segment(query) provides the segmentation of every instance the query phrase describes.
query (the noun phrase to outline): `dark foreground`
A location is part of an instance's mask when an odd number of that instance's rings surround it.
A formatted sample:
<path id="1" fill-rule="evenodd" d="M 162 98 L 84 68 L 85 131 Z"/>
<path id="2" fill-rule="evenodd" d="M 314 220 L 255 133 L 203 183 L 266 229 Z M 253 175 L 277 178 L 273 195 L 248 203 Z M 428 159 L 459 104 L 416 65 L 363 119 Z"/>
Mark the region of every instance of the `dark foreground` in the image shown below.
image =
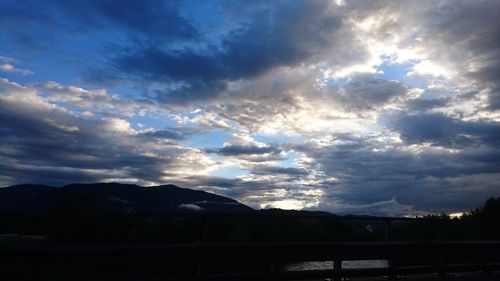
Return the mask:
<path id="1" fill-rule="evenodd" d="M 248 243 L 207 243 L 156 245 L 82 245 L 78 246 L 66 245 L 1 245 L 0 250 L 0 271 L 2 280 L 179 280 L 319 280 L 348 278 L 354 280 L 361 277 L 365 280 L 377 280 L 377 278 L 396 278 L 403 275 L 406 280 L 427 280 L 436 276 L 441 277 L 449 276 L 450 280 L 499 280 L 496 271 L 500 270 L 500 241 L 445 241 L 441 242 L 290 242 L 282 243 L 270 242 Z M 385 259 L 389 261 L 389 268 L 341 268 L 342 260 L 365 260 Z M 307 261 L 332 261 L 331 269 L 293 271 L 286 270 L 286 264 Z"/>
<path id="2" fill-rule="evenodd" d="M 415 276 L 402 276 L 394 280 L 417 281 L 430 281 L 434 280 L 439 281 L 437 280 L 456 281 L 496 281 L 500 280 L 500 272 L 497 272 L 486 274 L 478 272 L 479 273 L 473 273 L 451 274 L 447 275 L 443 278 L 441 278 L 435 274 L 430 274 Z M 368 278 L 352 278 L 347 280 L 358 281 L 366 281 L 383 280 L 387 280 L 387 278 L 381 277 L 375 277 L 377 278 L 371 277 Z"/>

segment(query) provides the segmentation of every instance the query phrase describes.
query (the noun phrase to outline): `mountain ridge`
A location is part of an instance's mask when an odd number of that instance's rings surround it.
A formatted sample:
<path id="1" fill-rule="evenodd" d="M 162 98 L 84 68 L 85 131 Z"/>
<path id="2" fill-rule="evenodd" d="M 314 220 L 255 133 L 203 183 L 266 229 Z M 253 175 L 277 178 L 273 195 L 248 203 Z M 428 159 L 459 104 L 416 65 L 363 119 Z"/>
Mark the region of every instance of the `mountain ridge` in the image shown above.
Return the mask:
<path id="1" fill-rule="evenodd" d="M 111 182 L 110 183 L 74 184 L 68 184 L 60 187 L 47 185 L 25 184 L 16 185 L 0 188 L 0 214 L 28 214 L 47 215 L 51 214 L 96 215 L 102 214 L 109 215 L 132 214 L 162 215 L 169 214 L 201 212 L 206 213 L 242 213 L 255 211 L 253 209 L 233 199 L 203 191 L 180 187 L 170 184 L 146 187 L 133 184 L 123 184 Z"/>

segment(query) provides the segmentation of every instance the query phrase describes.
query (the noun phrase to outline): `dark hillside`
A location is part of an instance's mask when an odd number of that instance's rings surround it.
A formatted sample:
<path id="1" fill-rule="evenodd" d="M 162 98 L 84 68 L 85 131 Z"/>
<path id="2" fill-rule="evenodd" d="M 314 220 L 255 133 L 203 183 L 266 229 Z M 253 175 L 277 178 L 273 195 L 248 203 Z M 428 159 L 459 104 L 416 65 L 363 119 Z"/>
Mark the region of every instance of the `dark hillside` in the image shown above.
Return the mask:
<path id="1" fill-rule="evenodd" d="M 56 187 L 41 185 L 17 185 L 0 189 L 0 214 L 15 214 L 52 215 L 64 214 L 85 215 L 99 214 L 110 215 L 136 214 L 143 215 L 161 215 L 183 213 L 232 213 L 251 212 L 253 209 L 229 198 L 206 192 L 183 188 L 172 185 L 166 185 L 150 187 L 143 187 L 136 185 L 112 183 L 99 183 L 95 184 L 72 184 L 61 187 Z"/>

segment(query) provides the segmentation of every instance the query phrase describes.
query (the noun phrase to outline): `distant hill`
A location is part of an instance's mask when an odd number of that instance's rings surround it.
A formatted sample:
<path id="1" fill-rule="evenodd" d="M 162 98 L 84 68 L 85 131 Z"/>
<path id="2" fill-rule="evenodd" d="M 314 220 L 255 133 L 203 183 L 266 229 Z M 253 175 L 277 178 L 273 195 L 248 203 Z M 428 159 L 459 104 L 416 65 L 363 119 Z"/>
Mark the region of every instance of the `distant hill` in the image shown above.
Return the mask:
<path id="1" fill-rule="evenodd" d="M 278 215 L 276 216 L 282 215 L 287 216 L 308 217 L 330 217 L 334 216 L 336 217 L 337 216 L 333 214 L 328 212 L 322 211 L 317 211 L 295 210 L 285 210 L 277 208 L 272 208 L 270 209 L 262 209 L 261 208 L 260 213 L 264 215 Z"/>
<path id="2" fill-rule="evenodd" d="M 110 183 L 97 183 L 95 184 L 72 184 L 61 187 L 57 187 L 42 185 L 18 185 L 0 188 L 0 214 L 52 215 L 122 215 L 127 214 L 150 215 L 159 215 L 193 213 L 243 213 L 255 211 L 253 209 L 232 199 L 207 192 L 178 187 L 173 185 L 165 185 L 149 187 L 128 184 Z"/>

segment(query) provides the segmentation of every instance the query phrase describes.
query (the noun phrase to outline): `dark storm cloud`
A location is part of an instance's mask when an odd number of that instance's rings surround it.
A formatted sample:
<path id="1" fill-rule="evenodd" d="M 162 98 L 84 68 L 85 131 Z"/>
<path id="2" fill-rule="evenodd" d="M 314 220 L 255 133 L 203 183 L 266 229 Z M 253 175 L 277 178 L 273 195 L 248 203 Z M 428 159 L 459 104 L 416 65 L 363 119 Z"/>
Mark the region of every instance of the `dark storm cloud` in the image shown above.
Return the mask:
<path id="1" fill-rule="evenodd" d="M 278 146 L 274 145 L 263 146 L 249 145 L 227 145 L 223 147 L 218 149 L 207 149 L 206 151 L 209 153 L 217 153 L 224 156 L 231 156 L 248 155 L 271 154 L 279 154 L 282 150 Z"/>
<path id="2" fill-rule="evenodd" d="M 251 169 L 252 174 L 259 175 L 279 174 L 292 176 L 301 176 L 308 175 L 309 172 L 307 170 L 300 168 L 287 167 L 273 166 L 258 166 Z"/>
<path id="3" fill-rule="evenodd" d="M 79 168 L 73 168 L 54 166 L 40 166 L 26 165 L 22 163 L 16 163 L 12 161 L 7 161 L 0 164 L 0 169 L 2 170 L 2 174 L 0 177 L 0 181 L 7 186 L 15 183 L 30 184 L 39 184 L 41 183 L 49 185 L 60 186 L 70 183 L 81 182 L 98 182 L 110 177 L 109 171 L 104 170 L 98 171 L 91 171 Z M 15 179 L 23 179 L 17 182 Z M 2 156 L 0 159 L 5 160 Z M 27 159 L 23 159 L 24 162 Z"/>
<path id="4" fill-rule="evenodd" d="M 449 45 L 460 44 L 463 48 L 462 53 L 467 53 L 466 57 L 471 60 L 475 59 L 481 62 L 479 66 L 465 74 L 471 78 L 482 84 L 481 87 L 489 88 L 489 105 L 491 109 L 500 109 L 500 84 L 498 78 L 500 75 L 500 25 L 496 23 L 500 15 L 500 3 L 496 1 L 485 1 L 482 6 L 474 2 L 462 1 L 454 7 L 451 3 L 444 5 L 442 13 L 446 18 L 433 27 L 439 30 L 446 31 L 443 34 L 444 43 Z M 461 56 L 458 52 L 452 55 Z"/>
<path id="5" fill-rule="evenodd" d="M 162 1 L 146 4 L 141 1 L 27 1 L 0 1 L 1 56 L 17 57 L 16 67 L 34 69 L 35 75 L 23 78 L 27 89 L 0 82 L 0 182 L 36 182 L 60 185 L 73 181 L 92 182 L 112 178 L 162 182 L 166 179 L 181 186 L 202 188 L 258 205 L 282 199 L 321 200 L 320 209 L 398 215 L 421 211 L 461 211 L 481 205 L 488 196 L 497 196 L 500 179 L 500 128 L 497 111 L 500 107 L 500 1 L 345 1 L 344 5 L 337 5 L 332 1 L 273 1 L 223 2 L 212 8 L 213 14 L 181 8 L 190 2 Z M 175 143 L 217 127 L 215 123 L 227 133 L 267 134 L 284 142 L 298 139 L 298 143 L 278 145 L 208 136 L 209 140 L 223 141 L 226 145 L 218 148 L 204 149 L 181 147 Z M 170 127 L 160 130 L 134 131 L 124 119 L 133 123 L 148 116 L 154 106 L 165 119 L 154 119 L 155 127 L 175 115 L 180 125 L 199 122 L 204 128 Z M 47 79 L 83 82 L 93 81 L 112 86 L 102 95 L 97 91 L 82 91 L 53 83 L 30 85 Z M 243 169 L 249 174 L 232 178 L 207 176 L 227 167 Z M 297 156 L 292 167 L 272 166 L 282 164 L 291 149 Z M 37 97 L 3 93 L 39 89 Z M 202 148 L 206 145 L 195 138 L 191 144 Z M 210 153 L 214 160 L 202 153 Z"/>
<path id="6" fill-rule="evenodd" d="M 464 121 L 460 119 L 452 118 L 440 113 L 435 113 L 411 115 L 407 115 L 403 113 L 393 119 L 391 126 L 398 132 L 404 141 L 410 144 L 430 142 L 436 145 L 451 147 L 461 147 L 468 146 L 489 145 L 494 146 L 500 144 L 500 123 L 491 121 Z"/>
<path id="7" fill-rule="evenodd" d="M 238 160 L 242 160 L 247 162 L 258 163 L 272 161 L 278 161 L 286 159 L 286 157 L 282 155 L 283 149 L 279 146 L 275 144 L 269 144 L 265 146 L 259 146 L 255 144 L 249 143 L 247 144 L 227 144 L 220 148 L 213 148 L 205 149 L 205 153 L 215 153 L 221 156 L 232 158 Z"/>
<path id="8" fill-rule="evenodd" d="M 145 155 L 145 151 L 133 141 L 133 137 L 120 135 L 120 132 L 114 132 L 107 120 L 86 120 L 70 114 L 64 110 L 55 108 L 51 105 L 38 102 L 17 102 L 5 97 L 0 104 L 0 130 L 2 134 L 0 154 L 3 163 L 9 163 L 2 171 L 2 175 L 7 175 L 8 181 L 45 183 L 59 181 L 73 182 L 77 179 L 86 182 L 116 178 L 138 178 L 143 180 L 156 181 L 161 177 L 162 171 L 172 163 L 172 157 L 182 152 L 174 147 L 169 150 L 170 155 L 163 153 L 162 157 Z M 153 139 L 146 141 L 140 143 L 146 147 L 154 143 Z"/>
<path id="9" fill-rule="evenodd" d="M 262 9 L 251 18 L 249 22 L 225 36 L 220 43 L 221 47 L 210 46 L 199 51 L 187 47 L 180 50 L 170 50 L 148 45 L 140 44 L 134 48 L 128 49 L 113 59 L 114 71 L 120 77 L 122 72 L 126 78 L 130 73 L 137 78 L 155 81 L 183 81 L 186 85 L 178 90 L 166 90 L 157 92 L 158 99 L 163 102 L 173 102 L 182 103 L 197 99 L 205 100 L 218 96 L 226 87 L 225 81 L 250 78 L 263 73 L 273 68 L 281 66 L 291 66 L 309 58 L 327 44 L 328 40 L 327 35 L 340 27 L 341 21 L 339 17 L 323 15 L 328 3 L 320 1 L 300 1 L 293 3 L 277 3 L 273 6 Z"/>
<path id="10" fill-rule="evenodd" d="M 179 1 L 155 1 L 152 5 L 148 5 L 140 0 L 127 0 L 126 2 L 117 0 L 93 0 L 89 1 L 59 1 L 58 3 L 65 13 L 69 14 L 72 18 L 86 25 L 94 26 L 98 28 L 110 26 L 114 28 L 127 28 L 133 31 L 137 31 L 148 37 L 153 38 L 171 39 L 176 38 L 186 38 L 191 39 L 198 36 L 197 30 L 190 24 L 188 20 L 180 16 L 178 12 Z"/>
<path id="11" fill-rule="evenodd" d="M 198 33 L 188 20 L 179 15 L 178 11 L 179 1 L 155 1 L 153 5 L 145 5 L 144 1 L 134 0 L 124 2 L 116 0 L 66 1 L 56 1 L 42 2 L 26 0 L 24 1 L 1 1 L 0 6 L 0 20 L 6 24 L 10 24 L 10 28 L 15 28 L 20 34 L 24 34 L 23 25 L 46 25 L 53 28 L 57 28 L 50 37 L 54 38 L 61 34 L 54 33 L 58 30 L 65 30 L 68 34 L 73 33 L 77 30 L 84 31 L 91 31 L 106 29 L 112 29 L 124 32 L 132 31 L 150 39 L 192 39 L 197 37 Z"/>
<path id="12" fill-rule="evenodd" d="M 413 99 L 406 102 L 406 106 L 410 112 L 415 111 L 420 112 L 424 112 L 437 108 L 444 107 L 449 104 L 450 104 L 451 100 L 450 98 L 427 99 L 422 99 L 421 98 L 417 99 Z"/>
<path id="13" fill-rule="evenodd" d="M 314 164 L 319 164 L 323 172 L 327 175 L 338 179 L 337 183 L 325 188 L 325 193 L 320 208 L 336 208 L 332 202 L 340 201 L 352 205 L 351 211 L 361 212 L 365 211 L 363 206 L 389 200 L 396 197 L 398 202 L 406 206 L 414 206 L 416 211 L 420 210 L 435 211 L 440 210 L 455 211 L 460 209 L 465 210 L 481 205 L 484 200 L 490 196 L 499 196 L 499 190 L 490 180 L 500 177 L 500 155 L 494 147 L 485 147 L 471 148 L 456 152 L 450 152 L 444 149 L 426 150 L 419 152 L 409 150 L 404 147 L 390 146 L 384 149 L 384 144 L 369 138 L 352 138 L 343 144 L 319 147 L 311 144 L 294 148 L 304 153 L 315 160 Z"/>
<path id="14" fill-rule="evenodd" d="M 358 75 L 351 78 L 353 79 L 341 88 L 336 90 L 332 97 L 334 99 L 348 110 L 353 110 L 358 111 L 375 109 L 387 103 L 394 98 L 404 96 L 408 89 L 405 85 L 398 81 L 390 81 L 376 77 L 372 75 Z"/>
<path id="15" fill-rule="evenodd" d="M 154 90 L 152 96 L 154 99 L 162 104 L 169 104 L 173 103 L 177 105 L 187 105 L 194 101 L 200 102 L 210 100 L 217 96 L 225 90 L 226 90 L 226 84 L 224 81 L 212 80 L 207 80 L 200 78 L 196 78 L 182 84 L 179 88 L 173 89 Z"/>
<path id="16" fill-rule="evenodd" d="M 188 127 L 176 127 L 174 128 L 165 128 L 165 129 L 148 132 L 141 133 L 137 136 L 140 138 L 150 138 L 161 139 L 180 140 L 184 140 L 188 138 L 189 137 L 201 132 L 200 129 L 196 128 Z"/>

